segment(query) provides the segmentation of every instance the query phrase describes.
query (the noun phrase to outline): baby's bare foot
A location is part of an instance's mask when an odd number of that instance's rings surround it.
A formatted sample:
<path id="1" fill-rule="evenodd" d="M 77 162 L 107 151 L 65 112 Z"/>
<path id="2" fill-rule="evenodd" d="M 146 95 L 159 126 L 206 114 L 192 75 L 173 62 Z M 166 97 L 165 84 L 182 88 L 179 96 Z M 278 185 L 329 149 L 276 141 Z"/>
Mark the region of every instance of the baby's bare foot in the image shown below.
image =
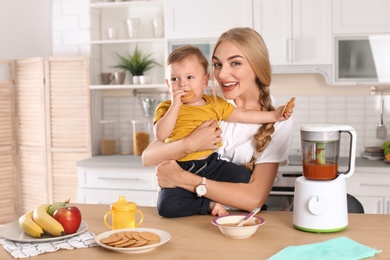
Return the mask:
<path id="1" fill-rule="evenodd" d="M 211 214 L 215 216 L 223 216 L 228 215 L 228 214 L 227 210 L 223 207 L 223 205 L 218 203 L 212 202 L 210 205 L 212 208 Z"/>

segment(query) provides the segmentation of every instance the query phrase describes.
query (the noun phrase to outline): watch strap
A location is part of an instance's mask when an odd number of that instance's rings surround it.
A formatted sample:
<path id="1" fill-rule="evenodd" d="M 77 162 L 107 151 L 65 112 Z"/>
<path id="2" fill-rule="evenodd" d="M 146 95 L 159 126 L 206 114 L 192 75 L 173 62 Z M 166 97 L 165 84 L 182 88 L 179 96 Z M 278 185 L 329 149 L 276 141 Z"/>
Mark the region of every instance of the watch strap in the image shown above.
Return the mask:
<path id="1" fill-rule="evenodd" d="M 201 181 L 200 185 L 206 185 L 206 183 L 207 179 L 204 177 L 202 177 L 202 181 Z"/>

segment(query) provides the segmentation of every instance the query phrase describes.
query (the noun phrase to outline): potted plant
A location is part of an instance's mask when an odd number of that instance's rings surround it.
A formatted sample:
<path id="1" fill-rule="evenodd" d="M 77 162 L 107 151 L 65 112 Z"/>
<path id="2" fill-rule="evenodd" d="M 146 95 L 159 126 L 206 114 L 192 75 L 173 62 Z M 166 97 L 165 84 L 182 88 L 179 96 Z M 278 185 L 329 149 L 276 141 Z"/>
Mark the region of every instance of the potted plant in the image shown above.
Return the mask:
<path id="1" fill-rule="evenodd" d="M 134 50 L 133 54 L 126 53 L 126 55 L 122 55 L 118 53 L 115 52 L 115 54 L 119 59 L 119 61 L 115 68 L 120 68 L 131 73 L 133 77 L 133 84 L 140 84 L 140 77 L 144 76 L 144 72 L 151 69 L 152 68 L 156 65 L 160 65 L 155 61 L 156 60 L 150 57 L 154 54 L 143 55 L 141 50 L 138 49 L 138 45 L 137 45 Z"/>

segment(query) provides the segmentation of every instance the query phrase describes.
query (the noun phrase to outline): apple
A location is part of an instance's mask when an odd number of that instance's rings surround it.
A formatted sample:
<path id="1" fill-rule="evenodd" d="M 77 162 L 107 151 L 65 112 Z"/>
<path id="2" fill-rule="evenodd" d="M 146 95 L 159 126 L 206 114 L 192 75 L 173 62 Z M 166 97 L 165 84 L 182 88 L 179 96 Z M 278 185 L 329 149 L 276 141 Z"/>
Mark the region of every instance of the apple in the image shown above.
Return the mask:
<path id="1" fill-rule="evenodd" d="M 62 207 L 67 206 L 68 203 L 69 205 L 70 199 L 69 197 L 68 199 L 63 202 L 58 202 L 54 203 L 51 205 L 49 207 L 47 211 L 50 216 L 53 216 L 55 211 L 59 208 Z"/>
<path id="2" fill-rule="evenodd" d="M 66 206 L 68 207 L 63 207 L 59 208 L 54 212 L 53 217 L 55 219 L 63 226 L 66 235 L 67 234 L 71 234 L 75 233 L 79 229 L 81 222 L 82 218 L 80 210 L 75 206 Z"/>

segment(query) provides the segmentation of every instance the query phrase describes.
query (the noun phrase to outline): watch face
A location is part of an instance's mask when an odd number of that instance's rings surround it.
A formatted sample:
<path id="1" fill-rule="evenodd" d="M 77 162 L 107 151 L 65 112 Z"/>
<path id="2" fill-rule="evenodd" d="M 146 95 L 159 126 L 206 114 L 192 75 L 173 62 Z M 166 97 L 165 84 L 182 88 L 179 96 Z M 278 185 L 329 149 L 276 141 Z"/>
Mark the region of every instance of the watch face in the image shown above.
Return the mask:
<path id="1" fill-rule="evenodd" d="M 206 185 L 200 185 L 196 187 L 196 191 L 198 196 L 202 196 L 206 194 L 207 190 Z"/>

